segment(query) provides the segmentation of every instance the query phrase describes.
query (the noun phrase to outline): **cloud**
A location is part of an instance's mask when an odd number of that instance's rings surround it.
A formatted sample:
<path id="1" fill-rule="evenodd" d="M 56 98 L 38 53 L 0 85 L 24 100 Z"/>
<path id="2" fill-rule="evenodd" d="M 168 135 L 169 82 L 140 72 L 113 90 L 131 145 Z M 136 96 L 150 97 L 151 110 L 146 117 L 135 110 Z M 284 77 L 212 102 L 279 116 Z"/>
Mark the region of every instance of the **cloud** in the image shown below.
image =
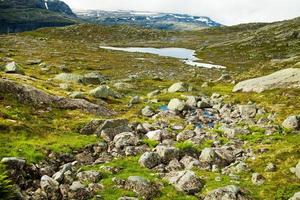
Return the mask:
<path id="1" fill-rule="evenodd" d="M 148 11 L 171 12 L 184 13 L 211 17 L 213 19 L 224 24 L 229 25 L 253 22 L 269 22 L 276 21 L 298 17 L 300 14 L 300 0 L 152 0 L 148 1 L 134 0 L 80 0 L 65 0 L 72 8 L 79 9 L 91 9 L 114 10 L 133 10 Z"/>

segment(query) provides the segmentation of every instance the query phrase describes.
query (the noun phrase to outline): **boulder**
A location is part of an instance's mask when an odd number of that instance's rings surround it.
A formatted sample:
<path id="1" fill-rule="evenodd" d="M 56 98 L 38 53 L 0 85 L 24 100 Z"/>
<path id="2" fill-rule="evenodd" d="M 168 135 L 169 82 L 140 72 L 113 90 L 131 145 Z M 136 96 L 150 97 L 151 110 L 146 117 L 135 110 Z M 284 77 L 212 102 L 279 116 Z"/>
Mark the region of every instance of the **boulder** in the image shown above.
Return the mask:
<path id="1" fill-rule="evenodd" d="M 121 149 L 127 146 L 136 146 L 138 143 L 139 139 L 131 132 L 123 132 L 125 133 L 121 133 L 115 136 L 113 142 L 114 140 L 115 146 L 116 148 Z"/>
<path id="2" fill-rule="evenodd" d="M 58 197 L 59 183 L 50 177 L 46 175 L 45 175 L 41 177 L 40 185 L 42 189 L 47 195 L 48 199 L 56 199 Z"/>
<path id="3" fill-rule="evenodd" d="M 144 107 L 141 111 L 142 115 L 146 117 L 152 117 L 154 114 L 155 116 L 155 114 L 151 107 L 149 106 Z"/>
<path id="4" fill-rule="evenodd" d="M 75 99 L 84 99 L 85 97 L 85 93 L 77 91 L 73 92 L 68 96 Z"/>
<path id="5" fill-rule="evenodd" d="M 64 82 L 69 82 L 82 83 L 83 76 L 81 75 L 69 73 L 63 73 L 56 75 L 54 78 L 54 80 L 56 80 Z"/>
<path id="6" fill-rule="evenodd" d="M 283 127 L 288 129 L 295 130 L 300 130 L 300 116 L 288 116 L 290 117 L 286 118 L 282 124 Z"/>
<path id="7" fill-rule="evenodd" d="M 185 156 L 179 161 L 184 165 L 185 169 L 190 170 L 194 168 L 200 167 L 201 164 L 200 164 L 199 160 L 196 159 L 190 156 Z"/>
<path id="8" fill-rule="evenodd" d="M 150 98 L 151 98 L 160 94 L 162 92 L 159 90 L 155 90 L 147 94 L 147 97 Z"/>
<path id="9" fill-rule="evenodd" d="M 154 131 L 150 131 L 146 134 L 147 138 L 151 139 L 149 140 L 161 141 L 162 139 L 162 130 L 156 130 Z"/>
<path id="10" fill-rule="evenodd" d="M 294 194 L 289 200 L 300 200 L 300 192 L 298 192 Z"/>
<path id="11" fill-rule="evenodd" d="M 181 82 L 177 82 L 179 83 L 176 83 L 169 87 L 168 90 L 169 93 L 182 92 L 187 92 L 189 88 L 189 85 L 187 83 Z"/>
<path id="12" fill-rule="evenodd" d="M 90 95 L 91 95 L 96 98 L 100 98 L 107 99 L 111 97 L 113 98 L 117 98 L 119 97 L 109 86 L 103 85 L 101 86 L 100 86 L 90 91 Z"/>
<path id="13" fill-rule="evenodd" d="M 184 110 L 185 106 L 186 106 L 185 102 L 184 102 L 180 100 L 175 98 L 176 99 L 171 99 L 168 105 L 168 109 L 174 111 L 179 111 L 179 112 Z"/>
<path id="14" fill-rule="evenodd" d="M 295 168 L 295 172 L 296 176 L 300 179 L 300 161 L 299 161 Z"/>
<path id="15" fill-rule="evenodd" d="M 80 182 L 87 182 L 85 181 L 89 182 L 96 183 L 100 181 L 102 177 L 102 176 L 99 172 L 95 171 L 82 171 L 84 172 L 79 172 L 76 176 Z"/>
<path id="16" fill-rule="evenodd" d="M 154 152 L 146 152 L 140 157 L 139 162 L 141 166 L 142 166 L 150 169 L 160 164 L 160 157 L 158 153 Z"/>
<path id="17" fill-rule="evenodd" d="M 137 104 L 141 102 L 141 98 L 139 96 L 136 96 L 132 97 L 129 103 L 129 105 Z"/>
<path id="18" fill-rule="evenodd" d="M 4 71 L 7 73 L 13 73 L 20 74 L 24 74 L 22 67 L 15 62 L 11 62 L 7 64 L 6 65 Z"/>
<path id="19" fill-rule="evenodd" d="M 207 108 L 211 108 L 212 107 L 209 102 L 205 101 L 200 101 L 198 102 L 197 103 L 197 107 L 202 109 Z"/>
<path id="20" fill-rule="evenodd" d="M 127 83 L 120 82 L 116 83 L 112 86 L 118 90 L 129 90 L 134 88 L 134 86 L 133 85 L 128 83 Z"/>
<path id="21" fill-rule="evenodd" d="M 238 108 L 242 118 L 251 118 L 255 117 L 255 114 L 256 116 L 257 110 L 256 105 L 239 105 Z"/>
<path id="22" fill-rule="evenodd" d="M 298 68 L 290 68 L 282 70 L 281 70 L 266 76 L 261 77 L 247 80 L 243 81 L 239 83 L 233 88 L 233 92 L 239 92 L 237 91 L 246 92 L 256 92 L 260 93 L 266 90 L 269 90 L 281 88 L 300 88 L 300 69 Z"/>
<path id="23" fill-rule="evenodd" d="M 180 153 L 178 149 L 174 147 L 160 145 L 155 148 L 155 149 L 157 153 L 158 153 L 162 160 L 162 162 L 167 163 L 168 163 L 172 160 L 175 159 L 179 159 L 179 153 Z"/>
<path id="24" fill-rule="evenodd" d="M 184 169 L 184 168 L 183 164 L 176 159 L 173 159 L 173 161 L 172 159 L 166 167 L 166 170 L 170 172 L 175 171 L 179 171 Z"/>
<path id="25" fill-rule="evenodd" d="M 168 181 L 170 184 L 174 185 L 175 189 L 179 191 L 184 192 L 188 194 L 193 194 L 197 193 L 201 190 L 203 186 L 199 177 L 197 177 L 195 173 L 192 171 L 187 170 L 185 171 L 171 172 L 165 176 L 167 177 L 163 178 Z"/>
<path id="26" fill-rule="evenodd" d="M 85 74 L 82 78 L 82 83 L 87 84 L 99 85 L 100 84 L 106 81 L 108 79 L 105 76 L 97 72 L 90 72 L 92 73 Z"/>
<path id="27" fill-rule="evenodd" d="M 149 199 L 153 199 L 153 198 L 158 196 L 160 192 L 159 191 L 158 187 L 154 184 L 152 183 L 148 180 L 142 177 L 138 176 L 129 176 L 127 180 L 125 185 L 125 189 L 131 190 L 135 192 L 136 194 L 142 198 L 147 200 Z"/>
<path id="28" fill-rule="evenodd" d="M 68 195 L 68 199 L 85 200 L 89 198 L 90 194 L 86 187 L 78 181 L 74 181 L 76 182 L 73 182 L 69 189 Z"/>
<path id="29" fill-rule="evenodd" d="M 26 163 L 27 162 L 23 159 L 14 157 L 4 157 L 3 159 L 2 157 L 1 163 L 5 164 L 9 169 L 11 169 L 22 170 Z"/>
<path id="30" fill-rule="evenodd" d="M 216 189 L 208 193 L 204 199 L 205 200 L 219 200 L 223 199 L 230 200 L 249 200 L 252 198 L 248 198 L 242 190 L 238 187 L 234 185 L 230 185 L 228 186 Z"/>

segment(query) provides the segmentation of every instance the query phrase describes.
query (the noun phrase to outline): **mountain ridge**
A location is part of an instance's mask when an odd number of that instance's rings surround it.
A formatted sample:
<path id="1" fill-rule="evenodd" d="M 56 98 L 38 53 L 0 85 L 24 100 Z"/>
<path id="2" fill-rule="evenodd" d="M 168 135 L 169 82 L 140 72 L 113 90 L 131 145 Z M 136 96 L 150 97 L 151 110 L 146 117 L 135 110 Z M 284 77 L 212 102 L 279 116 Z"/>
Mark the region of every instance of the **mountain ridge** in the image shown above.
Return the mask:
<path id="1" fill-rule="evenodd" d="M 107 25 L 135 25 L 148 28 L 153 28 L 167 30 L 197 30 L 210 27 L 219 27 L 223 25 L 215 21 L 208 17 L 204 16 L 198 16 L 185 14 L 173 13 L 155 12 L 145 11 L 123 10 L 112 11 L 98 10 L 75 10 L 75 13 L 81 18 L 90 22 Z"/>

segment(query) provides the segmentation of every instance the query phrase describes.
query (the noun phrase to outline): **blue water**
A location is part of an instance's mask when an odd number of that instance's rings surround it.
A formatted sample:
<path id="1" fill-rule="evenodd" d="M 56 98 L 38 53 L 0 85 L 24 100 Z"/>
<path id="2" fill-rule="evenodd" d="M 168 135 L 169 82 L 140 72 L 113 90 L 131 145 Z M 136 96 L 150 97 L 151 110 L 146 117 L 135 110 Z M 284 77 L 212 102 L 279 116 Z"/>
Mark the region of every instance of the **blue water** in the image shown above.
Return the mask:
<path id="1" fill-rule="evenodd" d="M 168 111 L 169 110 L 167 105 L 162 105 L 164 106 L 160 106 L 159 109 L 162 111 Z"/>
<path id="2" fill-rule="evenodd" d="M 109 50 L 122 51 L 137 53 L 148 53 L 157 55 L 161 56 L 177 58 L 181 60 L 183 62 L 188 65 L 199 67 L 210 68 L 226 68 L 226 67 L 219 65 L 212 64 L 199 62 L 200 59 L 195 56 L 196 54 L 195 50 L 188 49 L 184 48 L 153 48 L 133 47 L 120 48 L 118 47 L 100 46 L 100 48 Z"/>

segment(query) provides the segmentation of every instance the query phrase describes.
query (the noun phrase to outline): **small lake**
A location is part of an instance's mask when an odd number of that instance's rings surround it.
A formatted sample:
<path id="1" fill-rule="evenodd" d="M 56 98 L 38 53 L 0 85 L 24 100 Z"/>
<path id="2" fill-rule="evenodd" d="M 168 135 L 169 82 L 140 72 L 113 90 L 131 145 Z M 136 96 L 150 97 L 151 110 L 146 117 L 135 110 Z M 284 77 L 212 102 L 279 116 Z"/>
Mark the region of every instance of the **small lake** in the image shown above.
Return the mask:
<path id="1" fill-rule="evenodd" d="M 188 49 L 184 48 L 152 48 L 132 47 L 120 48 L 118 47 L 100 46 L 100 48 L 105 49 L 119 51 L 131 52 L 136 53 L 148 53 L 166 57 L 171 57 L 181 59 L 185 64 L 197 67 L 212 68 L 226 68 L 226 67 L 219 65 L 208 63 L 204 63 L 200 61 L 201 60 L 194 55 L 196 55 L 195 50 Z"/>

